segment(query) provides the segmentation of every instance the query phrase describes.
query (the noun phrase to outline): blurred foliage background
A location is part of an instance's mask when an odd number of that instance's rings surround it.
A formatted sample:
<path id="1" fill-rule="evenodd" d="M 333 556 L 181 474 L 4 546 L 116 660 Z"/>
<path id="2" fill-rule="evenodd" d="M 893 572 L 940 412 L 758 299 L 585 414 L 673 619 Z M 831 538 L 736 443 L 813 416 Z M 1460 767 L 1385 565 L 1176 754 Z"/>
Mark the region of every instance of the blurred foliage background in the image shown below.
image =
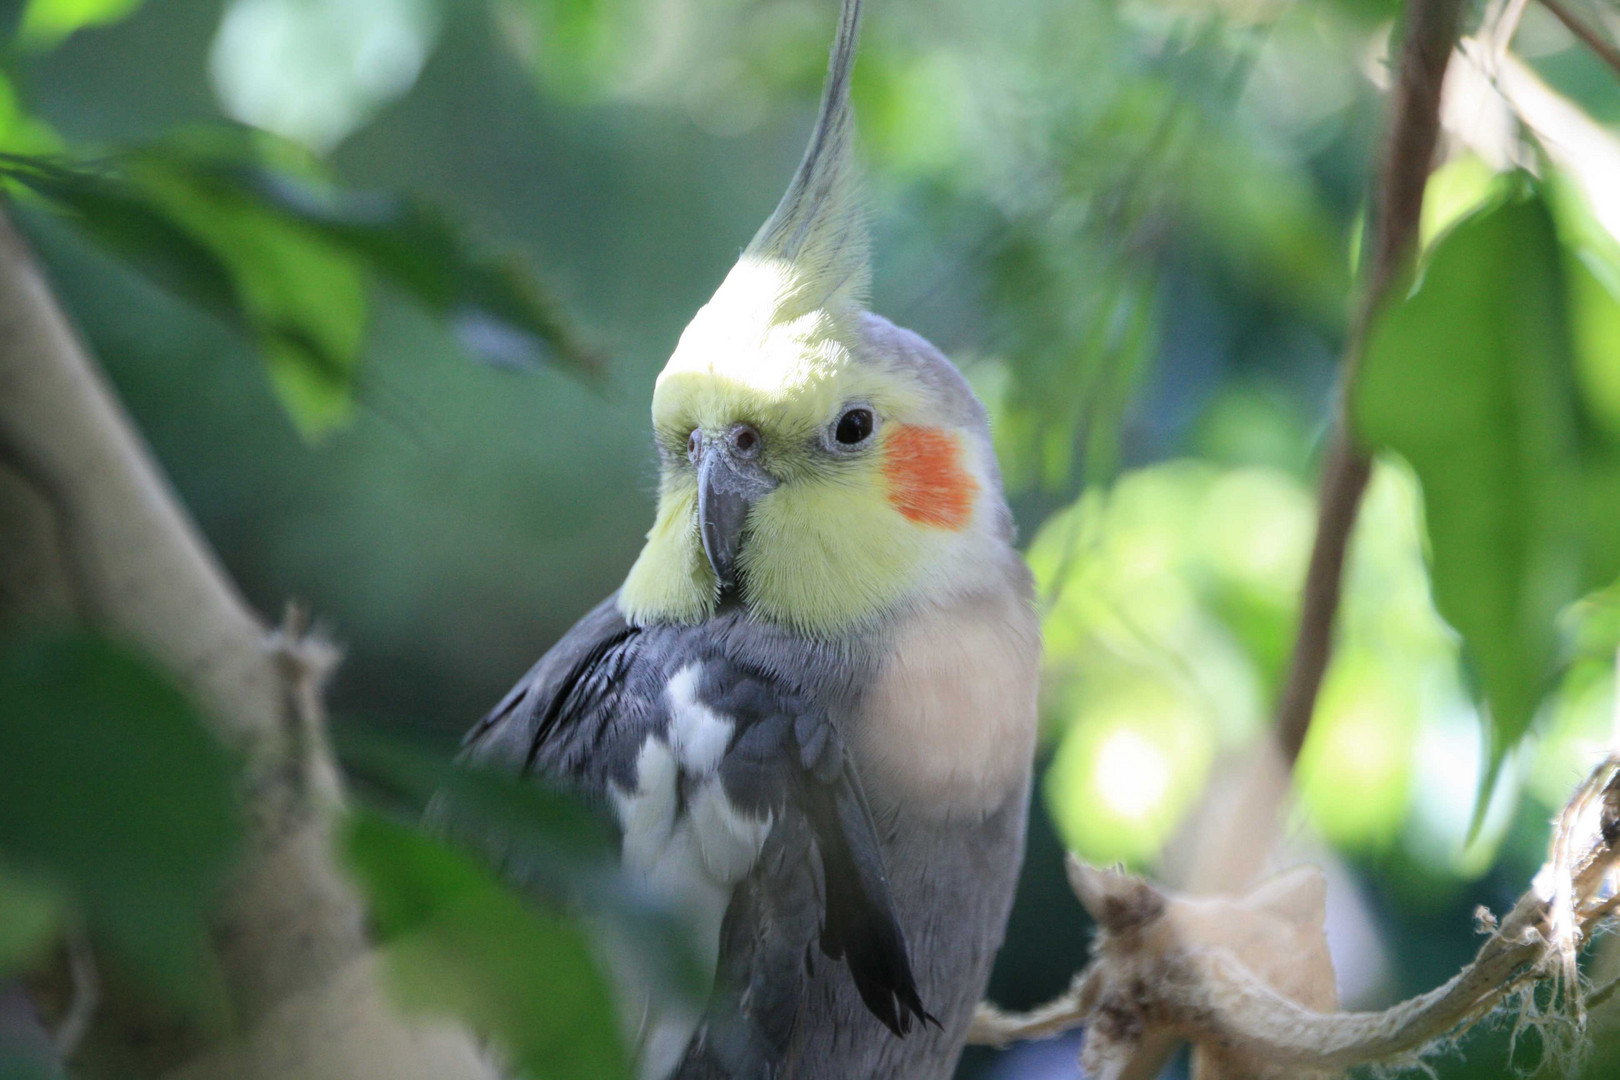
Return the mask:
<path id="1" fill-rule="evenodd" d="M 816 104 L 834 5 L 792 0 L 12 0 L 0 4 L 0 176 L 57 289 L 227 567 L 260 611 L 306 599 L 347 654 L 331 695 L 340 736 L 393 735 L 447 758 L 460 735 L 581 613 L 620 582 L 651 519 L 655 474 L 646 417 L 654 373 L 786 184 Z M 1346 332 L 1365 189 L 1375 157 L 1394 1 L 872 0 L 856 80 L 878 261 L 873 308 L 932 339 L 962 366 L 992 409 L 1000 455 L 1043 596 L 1049 662 L 1040 771 L 1027 872 L 991 996 L 1024 1007 L 1060 991 L 1083 959 L 1087 930 L 1063 880 L 1060 851 L 1160 870 L 1210 787 L 1265 733 L 1284 670 L 1314 524 L 1314 474 Z M 1620 81 L 1533 4 L 1514 47 L 1547 89 L 1583 109 L 1599 150 L 1567 159 L 1525 142 L 1450 134 L 1452 160 L 1430 185 L 1431 273 L 1374 342 L 1356 417 L 1381 457 L 1352 549 L 1341 639 L 1302 760 L 1286 855 L 1328 867 L 1330 934 L 1347 1005 L 1373 1008 L 1439 983 L 1474 952 L 1474 906 L 1508 907 L 1541 860 L 1546 823 L 1611 734 L 1616 613 L 1599 590 L 1620 568 L 1610 515 L 1620 362 L 1620 188 L 1584 166 L 1619 144 Z M 441 882 L 477 872 L 369 817 L 352 832 L 357 870 L 385 894 L 403 865 Z M 1073 1075 L 1074 1040 L 967 1056 L 962 1076 L 1038 1079 Z M 1437 1063 L 1441 1076 L 1505 1076 L 1505 1031 Z M 96 646 L 60 643 L 13 668 L 79 662 Z M 1502 761 L 1480 828 L 1469 829 L 1482 774 Z M 477 955 L 478 915 L 444 941 Z M 1588 0 L 1593 25 L 1620 30 L 1620 9 Z M 1457 110 L 1490 111 L 1484 81 Z M 536 923 L 534 948 L 572 949 Z M 1443 423 L 1475 441 L 1424 442 Z M 210 860 L 228 841 L 198 837 Z"/>

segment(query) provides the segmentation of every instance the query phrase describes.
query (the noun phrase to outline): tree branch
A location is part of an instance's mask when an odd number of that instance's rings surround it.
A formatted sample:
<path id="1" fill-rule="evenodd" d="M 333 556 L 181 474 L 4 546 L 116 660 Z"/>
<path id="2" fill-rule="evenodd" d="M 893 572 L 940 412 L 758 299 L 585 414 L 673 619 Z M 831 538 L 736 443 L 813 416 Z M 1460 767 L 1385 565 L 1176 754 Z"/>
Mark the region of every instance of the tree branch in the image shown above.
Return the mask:
<path id="1" fill-rule="evenodd" d="M 133 644 L 174 675 L 208 715 L 218 736 L 242 762 L 241 798 L 248 824 L 248 849 L 217 916 L 214 940 L 235 1018 L 247 1034 L 247 1050 L 223 1051 L 230 1066 L 216 1075 L 351 1079 L 357 1075 L 482 1079 L 492 1075 L 467 1037 L 434 1035 L 439 1052 L 392 1016 L 370 974 L 363 907 L 333 862 L 329 830 L 342 795 L 339 773 L 326 744 L 320 690 L 334 657 L 295 620 L 274 636 L 247 607 L 170 491 L 153 459 L 63 315 L 22 239 L 0 212 L 0 499 L 22 511 L 19 528 L 0 534 L 0 563 L 38 567 L 48 599 L 27 595 L 27 581 L 0 573 L 1 622 L 66 607 L 98 630 Z M 340 991 L 343 1016 L 365 1016 L 346 1032 L 286 1019 L 296 1003 Z M 167 1041 L 148 1034 L 134 1056 L 145 1076 L 161 1071 L 194 1046 L 195 1032 Z"/>
<path id="2" fill-rule="evenodd" d="M 1620 74 L 1620 48 L 1579 19 L 1561 0 L 1541 0 L 1542 5 L 1578 39 L 1600 59 L 1618 74 Z"/>
<path id="3" fill-rule="evenodd" d="M 1424 192 L 1433 163 L 1440 126 L 1440 100 L 1446 69 L 1459 35 L 1461 0 L 1415 0 L 1409 4 L 1396 81 L 1392 93 L 1383 167 L 1373 195 L 1372 225 L 1368 232 L 1366 276 L 1341 368 L 1335 420 L 1320 489 L 1317 528 L 1304 586 L 1299 629 L 1276 717 L 1277 741 L 1285 762 L 1292 765 L 1303 746 L 1331 654 L 1346 552 L 1370 473 L 1370 459 L 1354 442 L 1349 423 L 1348 402 L 1368 333 L 1392 283 L 1415 246 L 1421 218 Z"/>
<path id="4" fill-rule="evenodd" d="M 1531 888 L 1492 932 L 1472 962 L 1443 986 L 1378 1013 L 1322 1012 L 1258 973 L 1244 947 L 1271 949 L 1276 935 L 1230 930 L 1240 915 L 1255 912 L 1254 902 L 1193 900 L 1162 891 L 1139 879 L 1074 863 L 1071 875 L 1078 897 L 1100 927 L 1093 958 L 1065 996 L 1029 1014 L 1010 1014 L 982 1007 L 969 1038 L 990 1045 L 1048 1036 L 1088 1023 L 1082 1061 L 1093 1080 L 1118 1080 L 1138 1056 L 1143 1043 L 1168 1036 L 1194 1042 L 1215 1076 L 1259 1080 L 1330 1076 L 1359 1065 L 1410 1067 L 1517 995 L 1522 1001 L 1520 1024 L 1540 1027 L 1549 1053 L 1566 1065 L 1579 1055 L 1587 1003 L 1573 959 L 1615 910 L 1605 890 L 1620 861 L 1620 757 L 1611 757 L 1596 768 L 1573 796 L 1556 823 L 1546 862 Z M 1320 899 L 1300 905 L 1298 884 L 1289 883 L 1260 905 L 1278 923 L 1313 924 L 1325 951 Z M 1551 1002 L 1543 1010 L 1529 991 L 1538 983 L 1552 986 Z"/>

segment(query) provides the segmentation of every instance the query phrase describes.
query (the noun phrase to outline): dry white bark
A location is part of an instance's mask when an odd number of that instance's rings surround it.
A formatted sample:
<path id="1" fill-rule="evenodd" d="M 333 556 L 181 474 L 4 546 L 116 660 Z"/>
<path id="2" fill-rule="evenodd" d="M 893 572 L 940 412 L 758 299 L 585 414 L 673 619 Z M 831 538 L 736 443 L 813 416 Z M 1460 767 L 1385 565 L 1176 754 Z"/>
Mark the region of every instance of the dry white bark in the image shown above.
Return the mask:
<path id="1" fill-rule="evenodd" d="M 243 1041 L 209 1050 L 218 1056 L 185 1069 L 188 1080 L 209 1076 L 350 1080 L 362 1076 L 434 1080 L 492 1080 L 497 1075 L 464 1032 L 405 1023 L 388 1007 L 372 974 L 362 905 L 333 862 L 330 830 L 342 797 L 340 777 L 327 744 L 320 708 L 320 686 L 333 657 L 295 625 L 273 634 L 248 608 L 169 489 L 157 465 L 58 306 L 23 241 L 0 214 L 0 522 L 0 621 L 69 611 L 101 631 L 133 644 L 173 674 L 199 703 L 223 742 L 245 763 L 241 795 L 249 823 L 249 851 L 228 891 L 213 937 Z M 145 1034 L 149 1044 L 133 1058 L 150 1076 L 191 1056 L 196 1033 L 170 1041 Z M 108 1001 L 106 1022 L 92 1025 L 86 1041 L 119 1040 L 118 1019 L 142 1003 Z"/>

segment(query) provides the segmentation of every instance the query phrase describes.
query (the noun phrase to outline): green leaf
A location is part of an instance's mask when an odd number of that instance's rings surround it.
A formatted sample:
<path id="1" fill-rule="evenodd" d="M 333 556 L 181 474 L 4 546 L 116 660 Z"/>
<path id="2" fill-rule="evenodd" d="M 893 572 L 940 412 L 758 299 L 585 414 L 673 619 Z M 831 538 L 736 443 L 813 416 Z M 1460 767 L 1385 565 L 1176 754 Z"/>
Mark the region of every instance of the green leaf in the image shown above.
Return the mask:
<path id="1" fill-rule="evenodd" d="M 9 871 L 0 865 L 0 978 L 26 970 L 38 959 L 57 931 L 60 917 L 60 899 L 55 891 L 37 880 Z"/>
<path id="2" fill-rule="evenodd" d="M 599 355 L 581 342 L 557 303 L 526 264 L 511 254 L 485 250 L 442 213 L 423 204 L 382 194 L 344 192 L 312 180 L 307 159 L 296 158 L 287 147 L 236 128 L 187 133 L 112 156 L 94 166 L 42 157 L 0 153 L 0 173 L 72 213 L 102 245 L 160 284 L 238 329 L 258 345 L 273 387 L 304 436 L 317 440 L 352 414 L 357 364 L 366 323 L 366 276 L 376 276 L 440 319 L 468 353 L 496 365 L 523 368 L 546 362 L 596 382 L 605 370 Z"/>
<path id="3" fill-rule="evenodd" d="M 231 766 L 180 689 L 129 652 L 92 637 L 76 635 L 23 640 L 0 652 L 0 859 L 19 873 L 42 878 L 70 900 L 93 935 L 176 1004 L 205 1014 L 218 1006 L 216 978 L 206 946 L 205 918 L 237 848 L 238 834 Z"/>
<path id="4" fill-rule="evenodd" d="M 141 6 L 142 0 L 30 0 L 19 27 L 19 37 L 24 45 L 35 48 L 50 48 L 80 29 L 110 24 L 126 18 Z"/>
<path id="5" fill-rule="evenodd" d="M 95 239 L 155 282 L 226 322 L 258 345 L 273 387 L 305 438 L 317 439 L 345 421 L 352 411 L 353 386 L 366 319 L 366 287 L 359 264 L 350 256 L 288 223 L 257 200 L 232 187 L 215 183 L 164 148 L 125 154 L 109 165 L 93 169 L 42 158 L 0 154 L 0 171 L 76 216 Z"/>
<path id="6" fill-rule="evenodd" d="M 605 821 L 575 797 L 541 784 L 537 779 L 456 762 L 403 741 L 338 728 L 336 741 L 345 769 L 366 788 L 393 796 L 412 808 L 430 803 L 431 825 L 478 854 L 511 883 L 593 913 L 612 924 L 616 936 L 636 948 L 647 977 L 656 981 L 661 993 L 690 993 L 705 981 L 672 910 L 644 889 L 635 886 L 619 872 L 618 847 Z"/>
<path id="7" fill-rule="evenodd" d="M 471 860 L 423 833 L 362 810 L 350 819 L 344 841 L 349 865 L 365 891 L 397 1001 L 409 1011 L 457 1016 L 500 1045 L 519 1071 L 538 1080 L 608 1080 L 628 1076 L 627 1057 L 618 1032 L 614 1001 L 578 926 L 531 909 Z"/>
<path id="8" fill-rule="evenodd" d="M 594 381 L 604 373 L 600 355 L 581 342 L 560 308 L 529 267 L 512 253 L 486 250 L 441 212 L 424 204 L 381 193 L 341 192 L 284 172 L 249 166 L 214 170 L 217 181 L 232 184 L 361 261 L 379 277 L 446 322 L 464 348 L 474 356 L 499 366 L 526 367 L 545 362 Z"/>
<path id="9" fill-rule="evenodd" d="M 201 240 L 229 266 L 241 306 L 259 342 L 271 380 L 289 414 L 306 438 L 317 439 L 348 419 L 352 411 L 354 379 L 367 318 L 366 287 L 359 264 L 351 256 L 288 224 L 255 198 L 196 169 L 193 162 L 165 147 L 154 147 L 129 156 L 123 161 L 132 185 L 173 221 Z"/>
<path id="10" fill-rule="evenodd" d="M 51 159 L 0 154 L 0 168 L 8 176 L 70 213 L 96 241 L 159 285 L 233 325 L 245 329 L 232 270 L 221 256 L 174 220 L 143 193 L 107 173 L 67 165 Z"/>
<path id="11" fill-rule="evenodd" d="M 1422 481 L 1435 606 L 1462 636 L 1488 706 L 1491 772 L 1525 733 L 1552 674 L 1556 657 L 1555 616 L 1581 592 L 1576 430 L 1571 351 L 1558 242 L 1551 215 L 1540 193 L 1514 178 L 1511 191 L 1464 218 L 1435 242 L 1410 294 L 1384 311 L 1370 334 L 1353 401 L 1354 425 L 1367 445 L 1404 455 Z"/>
<path id="12" fill-rule="evenodd" d="M 337 747 L 346 771 L 363 781 L 403 797 L 408 804 L 421 805 L 436 799 L 434 817 L 457 833 L 472 829 L 499 833 L 505 841 L 575 866 L 593 861 L 617 862 L 617 850 L 605 821 L 576 798 L 542 784 L 537 779 L 456 762 L 400 739 L 340 728 L 336 732 Z"/>

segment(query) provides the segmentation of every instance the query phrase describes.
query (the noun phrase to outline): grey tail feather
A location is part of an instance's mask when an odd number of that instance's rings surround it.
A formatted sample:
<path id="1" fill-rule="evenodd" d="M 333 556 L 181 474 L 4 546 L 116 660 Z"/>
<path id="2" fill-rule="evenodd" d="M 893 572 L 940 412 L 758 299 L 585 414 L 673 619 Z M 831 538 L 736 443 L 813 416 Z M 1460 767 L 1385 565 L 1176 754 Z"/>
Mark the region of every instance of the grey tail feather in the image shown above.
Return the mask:
<path id="1" fill-rule="evenodd" d="M 829 292 L 848 285 L 864 292 L 864 281 L 859 280 L 866 263 L 865 224 L 856 193 L 853 109 L 851 103 L 851 81 L 857 50 L 862 0 L 842 0 L 840 17 L 816 123 L 798 170 L 771 217 L 763 224 L 747 248 L 748 253 L 798 262 L 806 254 L 815 265 L 806 268 L 815 279 L 831 278 Z M 807 254 L 806 247 L 821 249 Z"/>
<path id="2" fill-rule="evenodd" d="M 813 792 L 809 807 L 822 857 L 826 907 L 820 945 L 827 955 L 846 962 L 859 994 L 869 1011 L 898 1037 L 909 1035 L 915 1020 L 938 1027 L 940 1022 L 923 1007 L 904 934 L 893 904 L 871 816 L 857 778 L 846 762 L 843 773 L 833 784 Z"/>

